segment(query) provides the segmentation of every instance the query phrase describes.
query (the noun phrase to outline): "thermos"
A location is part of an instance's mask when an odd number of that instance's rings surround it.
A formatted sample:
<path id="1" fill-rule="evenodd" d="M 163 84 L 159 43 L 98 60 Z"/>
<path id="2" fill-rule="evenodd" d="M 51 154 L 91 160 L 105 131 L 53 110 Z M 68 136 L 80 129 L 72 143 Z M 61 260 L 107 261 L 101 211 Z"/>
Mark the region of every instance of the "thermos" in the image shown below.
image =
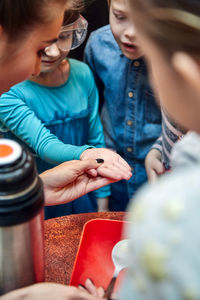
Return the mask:
<path id="1" fill-rule="evenodd" d="M 14 289 L 19 288 L 38 282 L 44 281 L 44 257 L 43 234 L 43 209 L 44 199 L 42 183 L 37 173 L 34 161 L 30 153 L 16 142 L 8 139 L 0 139 L 0 295 Z"/>

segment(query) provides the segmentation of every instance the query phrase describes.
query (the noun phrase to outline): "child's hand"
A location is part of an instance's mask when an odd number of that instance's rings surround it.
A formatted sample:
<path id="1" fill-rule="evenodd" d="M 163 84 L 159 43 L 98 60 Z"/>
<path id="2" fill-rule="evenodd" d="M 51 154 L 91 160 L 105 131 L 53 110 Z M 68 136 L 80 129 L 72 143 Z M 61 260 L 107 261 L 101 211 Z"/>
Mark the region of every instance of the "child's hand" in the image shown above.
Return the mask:
<path id="1" fill-rule="evenodd" d="M 108 205 L 109 201 L 109 197 L 105 197 L 103 198 L 97 198 L 97 208 L 98 212 L 105 212 L 109 211 Z"/>
<path id="2" fill-rule="evenodd" d="M 122 157 L 113 151 L 105 148 L 94 148 L 92 149 L 88 149 L 83 152 L 80 157 L 81 160 L 85 160 L 92 159 L 102 158 L 104 161 L 98 169 L 93 170 L 89 170 L 89 174 L 92 176 L 96 176 L 98 175 L 100 176 L 109 178 L 116 181 L 124 179 L 129 180 L 132 175 L 130 166 L 128 164 Z"/>
<path id="3" fill-rule="evenodd" d="M 148 180 L 151 182 L 155 182 L 158 176 L 164 172 L 164 167 L 161 161 L 161 155 L 160 151 L 156 149 L 151 149 L 153 150 L 150 150 L 145 159 L 145 166 L 147 174 Z"/>
<path id="4" fill-rule="evenodd" d="M 79 289 L 85 291 L 86 291 L 90 294 L 94 296 L 96 296 L 100 298 L 103 298 L 104 296 L 104 289 L 102 287 L 98 287 L 98 288 L 95 286 L 91 280 L 92 279 L 87 278 L 89 279 L 86 279 L 84 287 L 83 285 L 79 285 Z"/>
<path id="5" fill-rule="evenodd" d="M 79 289 L 85 291 L 87 291 L 89 294 L 94 296 L 97 297 L 105 299 L 107 298 L 104 298 L 105 291 L 104 290 L 102 287 L 98 287 L 98 289 L 94 284 L 91 279 L 87 278 L 89 279 L 86 279 L 85 284 L 84 286 L 80 285 L 79 284 Z M 114 292 L 113 294 L 112 294 L 110 299 L 113 299 L 114 300 L 116 295 L 115 294 Z"/>

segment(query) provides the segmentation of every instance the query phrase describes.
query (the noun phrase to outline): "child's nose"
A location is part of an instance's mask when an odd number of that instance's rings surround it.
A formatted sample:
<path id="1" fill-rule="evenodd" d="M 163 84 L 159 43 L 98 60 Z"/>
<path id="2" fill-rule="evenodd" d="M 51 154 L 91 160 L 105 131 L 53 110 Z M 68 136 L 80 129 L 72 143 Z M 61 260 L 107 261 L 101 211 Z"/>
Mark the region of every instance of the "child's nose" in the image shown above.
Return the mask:
<path id="1" fill-rule="evenodd" d="M 45 49 L 45 54 L 50 57 L 55 57 L 59 56 L 60 52 L 58 47 L 56 43 L 53 44 Z"/>
<path id="2" fill-rule="evenodd" d="M 136 34 L 136 32 L 135 28 L 131 25 L 130 26 L 129 25 L 125 31 L 125 36 L 128 38 L 134 38 Z"/>

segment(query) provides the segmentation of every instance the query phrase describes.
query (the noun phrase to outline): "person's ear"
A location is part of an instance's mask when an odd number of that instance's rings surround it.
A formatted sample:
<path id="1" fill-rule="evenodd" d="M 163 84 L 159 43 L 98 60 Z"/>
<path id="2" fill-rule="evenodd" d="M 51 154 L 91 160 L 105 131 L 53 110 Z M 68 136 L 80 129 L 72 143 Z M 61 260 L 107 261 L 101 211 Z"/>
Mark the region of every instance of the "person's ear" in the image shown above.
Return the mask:
<path id="1" fill-rule="evenodd" d="M 184 77 L 187 82 L 200 94 L 200 63 L 191 56 L 188 54 L 184 52 L 177 52 L 173 55 L 172 59 L 172 63 L 177 72 L 183 77 Z"/>

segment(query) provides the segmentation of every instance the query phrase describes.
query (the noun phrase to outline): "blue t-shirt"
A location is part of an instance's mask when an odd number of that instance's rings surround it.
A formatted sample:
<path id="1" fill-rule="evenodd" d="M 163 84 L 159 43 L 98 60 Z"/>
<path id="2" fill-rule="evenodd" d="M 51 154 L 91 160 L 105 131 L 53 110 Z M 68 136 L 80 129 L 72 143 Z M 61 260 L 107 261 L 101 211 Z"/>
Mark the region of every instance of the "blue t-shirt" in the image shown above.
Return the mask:
<path id="1" fill-rule="evenodd" d="M 118 210 L 124 210 L 129 200 L 137 190 L 147 179 L 144 164 L 144 159 L 152 145 L 161 133 L 161 114 L 149 84 L 147 69 L 143 59 L 130 60 L 123 55 L 111 32 L 109 24 L 93 32 L 88 40 L 85 51 L 85 60 L 92 69 L 99 91 L 103 96 L 103 105 L 101 115 L 104 129 L 105 141 L 107 147 L 113 149 L 125 159 L 129 163 L 133 170 L 133 177 L 128 181 L 121 181 L 111 185 L 111 190 L 113 202 L 111 198 L 111 209 Z"/>

